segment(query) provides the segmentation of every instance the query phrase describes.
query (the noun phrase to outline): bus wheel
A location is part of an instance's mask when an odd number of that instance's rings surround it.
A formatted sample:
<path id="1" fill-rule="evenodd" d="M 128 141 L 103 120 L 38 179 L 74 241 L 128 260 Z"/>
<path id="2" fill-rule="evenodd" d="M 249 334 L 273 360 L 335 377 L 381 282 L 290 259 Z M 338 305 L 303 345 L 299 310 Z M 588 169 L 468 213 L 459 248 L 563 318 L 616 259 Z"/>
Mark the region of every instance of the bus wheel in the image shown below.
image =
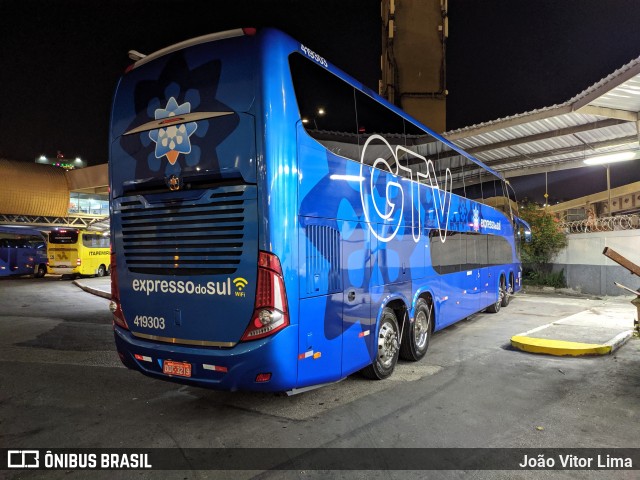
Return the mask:
<path id="1" fill-rule="evenodd" d="M 509 287 L 505 287 L 504 294 L 502 298 L 501 306 L 503 307 L 507 307 L 509 305 L 511 297 L 513 293 L 513 289 L 510 285 Z"/>
<path id="2" fill-rule="evenodd" d="M 486 308 L 486 311 L 490 313 L 498 313 L 500 310 L 504 300 L 504 297 L 507 296 L 506 288 L 504 283 L 504 279 L 501 279 L 499 289 L 499 293 L 497 301 L 493 304 Z"/>
<path id="3" fill-rule="evenodd" d="M 45 276 L 46 272 L 46 267 L 44 264 L 40 264 L 38 267 L 36 272 L 34 276 L 37 278 L 41 278 Z"/>
<path id="4" fill-rule="evenodd" d="M 104 265 L 100 265 L 97 271 L 97 275 L 98 277 L 102 277 L 105 275 L 106 269 Z"/>
<path id="5" fill-rule="evenodd" d="M 377 380 L 381 380 L 390 376 L 394 369 L 398 359 L 399 353 L 399 331 L 398 322 L 394 311 L 390 308 L 384 308 L 380 322 L 380 326 L 377 338 L 377 354 L 373 363 L 362 370 L 362 374 L 367 378 Z"/>
<path id="6" fill-rule="evenodd" d="M 416 305 L 416 312 L 414 320 L 411 325 L 405 324 L 404 329 L 402 343 L 400 349 L 400 357 L 405 360 L 413 361 L 417 361 L 424 357 L 427 351 L 431 334 L 432 314 L 432 310 L 428 304 L 424 299 L 419 299 Z"/>

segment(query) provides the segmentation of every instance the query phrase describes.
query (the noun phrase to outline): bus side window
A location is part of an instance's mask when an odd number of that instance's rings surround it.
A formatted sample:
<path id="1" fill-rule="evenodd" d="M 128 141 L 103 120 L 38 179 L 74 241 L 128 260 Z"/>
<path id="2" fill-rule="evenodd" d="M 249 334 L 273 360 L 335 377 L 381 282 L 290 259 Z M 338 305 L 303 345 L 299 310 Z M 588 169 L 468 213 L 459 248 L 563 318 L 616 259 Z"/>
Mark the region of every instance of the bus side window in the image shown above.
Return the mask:
<path id="1" fill-rule="evenodd" d="M 354 102 L 354 88 L 338 77 L 297 52 L 289 55 L 289 64 L 301 121 L 306 133 L 320 143 L 328 150 L 335 154 L 352 160 L 359 161 L 360 157 L 357 134 L 357 126 Z"/>
<path id="2" fill-rule="evenodd" d="M 395 173 L 406 178 L 412 177 L 406 170 L 406 159 L 403 152 L 395 147 L 405 145 L 404 119 L 386 107 L 362 92 L 356 91 L 355 95 L 356 103 L 356 111 L 358 127 L 358 140 L 361 150 L 372 135 L 377 135 L 384 138 L 387 143 L 387 146 L 380 140 L 373 141 L 368 145 L 367 150 L 363 155 L 363 161 L 370 165 L 379 159 L 384 159 L 386 167 L 378 163 L 377 167 Z M 396 158 L 396 152 L 400 153 L 400 158 Z"/>
<path id="3" fill-rule="evenodd" d="M 93 234 L 84 234 L 82 238 L 82 242 L 85 247 L 94 248 L 99 247 L 99 238 L 97 235 Z"/>

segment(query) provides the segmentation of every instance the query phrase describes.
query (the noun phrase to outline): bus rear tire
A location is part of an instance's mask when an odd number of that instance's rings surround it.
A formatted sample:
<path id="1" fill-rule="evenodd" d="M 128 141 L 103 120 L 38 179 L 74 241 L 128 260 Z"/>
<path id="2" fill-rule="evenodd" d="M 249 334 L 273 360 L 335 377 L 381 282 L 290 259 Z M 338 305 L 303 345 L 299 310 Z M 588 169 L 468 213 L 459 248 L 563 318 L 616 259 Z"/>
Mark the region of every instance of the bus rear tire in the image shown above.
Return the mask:
<path id="1" fill-rule="evenodd" d="M 377 352 L 376 357 L 372 364 L 361 370 L 363 376 L 370 379 L 377 380 L 381 380 L 390 376 L 393 372 L 397 362 L 400 348 L 399 347 L 400 343 L 398 322 L 394 311 L 390 308 L 384 308 L 380 321 L 380 327 L 378 331 L 376 348 Z"/>
<path id="2" fill-rule="evenodd" d="M 505 289 L 504 295 L 502 299 L 501 306 L 506 308 L 509 304 L 511 299 L 512 294 L 512 290 L 510 286 Z"/>
<path id="3" fill-rule="evenodd" d="M 40 264 L 37 269 L 33 276 L 36 278 L 40 278 L 44 277 L 47 272 L 46 266 L 44 264 Z"/>
<path id="4" fill-rule="evenodd" d="M 105 275 L 106 271 L 106 269 L 104 265 L 100 265 L 97 271 L 97 277 L 102 277 Z"/>
<path id="5" fill-rule="evenodd" d="M 499 287 L 499 292 L 497 301 L 485 309 L 489 313 L 498 313 L 503 305 L 504 299 L 508 294 L 507 292 L 504 278 L 501 279 Z"/>
<path id="6" fill-rule="evenodd" d="M 415 310 L 416 312 L 414 321 L 404 327 L 403 337 L 400 349 L 400 357 L 405 360 L 412 361 L 417 361 L 423 358 L 427 352 L 431 335 L 432 323 L 432 310 L 427 302 L 422 298 L 417 301 Z"/>
<path id="7" fill-rule="evenodd" d="M 510 273 L 509 278 L 509 283 L 505 286 L 506 290 L 506 293 L 503 299 L 502 303 L 502 307 L 507 307 L 509 304 L 514 294 L 514 277 L 513 273 Z"/>

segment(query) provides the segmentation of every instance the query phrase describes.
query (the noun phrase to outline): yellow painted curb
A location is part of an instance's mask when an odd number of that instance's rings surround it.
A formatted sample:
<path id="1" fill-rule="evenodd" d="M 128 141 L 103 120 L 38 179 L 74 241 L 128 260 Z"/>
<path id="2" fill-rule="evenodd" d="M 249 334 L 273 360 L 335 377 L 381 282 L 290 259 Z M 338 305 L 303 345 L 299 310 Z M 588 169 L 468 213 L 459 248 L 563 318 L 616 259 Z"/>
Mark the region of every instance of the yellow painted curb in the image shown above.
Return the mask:
<path id="1" fill-rule="evenodd" d="M 605 355 L 611 353 L 612 349 L 612 345 L 591 344 L 538 338 L 522 336 L 515 336 L 511 338 L 512 346 L 523 351 L 534 353 L 540 353 L 559 356 Z"/>

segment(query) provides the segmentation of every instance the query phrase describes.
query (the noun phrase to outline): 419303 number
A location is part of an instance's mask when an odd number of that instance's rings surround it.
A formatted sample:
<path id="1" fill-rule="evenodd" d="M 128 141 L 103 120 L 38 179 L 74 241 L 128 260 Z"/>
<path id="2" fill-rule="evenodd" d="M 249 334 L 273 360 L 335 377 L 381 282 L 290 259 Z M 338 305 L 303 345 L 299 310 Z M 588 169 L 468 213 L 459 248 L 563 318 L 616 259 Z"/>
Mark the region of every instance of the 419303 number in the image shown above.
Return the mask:
<path id="1" fill-rule="evenodd" d="M 165 329 L 165 321 L 164 317 L 157 317 L 136 315 L 133 323 L 137 326 L 142 328 Z"/>

